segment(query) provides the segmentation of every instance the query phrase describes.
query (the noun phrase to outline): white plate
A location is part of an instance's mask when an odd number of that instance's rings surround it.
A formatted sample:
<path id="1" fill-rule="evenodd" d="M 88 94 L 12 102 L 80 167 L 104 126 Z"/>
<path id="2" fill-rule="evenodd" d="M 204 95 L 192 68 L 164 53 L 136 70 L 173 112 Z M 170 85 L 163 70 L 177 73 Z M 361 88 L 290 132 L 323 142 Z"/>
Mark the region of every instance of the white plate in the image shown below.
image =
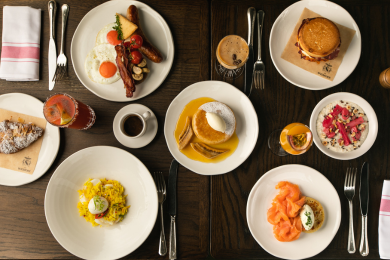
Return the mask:
<path id="1" fill-rule="evenodd" d="M 214 175 L 226 173 L 232 171 L 244 162 L 252 152 L 256 144 L 259 131 L 258 120 L 256 112 L 250 100 L 237 88 L 227 83 L 219 81 L 203 81 L 191 85 L 184 89 L 171 103 L 167 111 L 164 127 L 165 138 L 169 149 L 174 158 L 182 165 L 194 172 L 204 175 Z M 174 132 L 178 118 L 186 105 L 191 101 L 201 97 L 209 97 L 226 104 L 232 109 L 235 115 L 237 124 L 236 133 L 239 139 L 239 143 L 237 148 L 231 156 L 223 161 L 216 163 L 204 163 L 190 159 L 180 152 L 174 137 Z"/>
<path id="2" fill-rule="evenodd" d="M 127 102 L 137 100 L 150 94 L 159 87 L 167 76 L 172 66 L 174 55 L 174 45 L 171 32 L 167 24 L 161 15 L 145 4 L 139 1 L 119 0 L 108 1 L 96 7 L 87 13 L 79 24 L 74 34 L 71 45 L 71 56 L 74 69 L 77 76 L 83 85 L 92 92 L 103 99 L 120 102 Z M 136 5 L 139 11 L 142 29 L 151 43 L 159 49 L 163 56 L 163 61 L 158 64 L 147 59 L 148 67 L 151 72 L 141 84 L 137 85 L 133 98 L 126 98 L 123 81 L 120 79 L 116 82 L 108 85 L 95 83 L 89 79 L 84 68 L 85 59 L 90 50 L 95 46 L 95 40 L 98 33 L 103 27 L 110 23 L 115 22 L 115 13 L 119 13 L 126 16 L 127 8 L 131 5 Z"/>
<path id="3" fill-rule="evenodd" d="M 339 92 L 330 95 L 322 99 L 316 106 L 313 111 L 311 115 L 310 122 L 310 128 L 313 133 L 314 142 L 318 149 L 330 157 L 341 160 L 349 160 L 357 158 L 366 153 L 371 147 L 374 143 L 376 139 L 378 131 L 378 123 L 376 114 L 374 110 L 370 104 L 366 100 L 359 96 L 355 94 L 344 92 Z M 341 153 L 329 150 L 322 144 L 317 132 L 317 120 L 318 116 L 322 109 L 332 102 L 338 100 L 342 100 L 349 101 L 355 103 L 361 107 L 366 114 L 368 121 L 369 126 L 368 131 L 369 131 L 366 139 L 361 146 L 361 147 L 356 150 L 349 152 Z"/>
<path id="4" fill-rule="evenodd" d="M 158 206 L 156 187 L 150 173 L 141 161 L 131 154 L 118 148 L 106 146 L 97 146 L 84 149 L 68 157 L 56 170 L 51 178 L 46 191 L 44 204 L 46 220 L 53 235 L 60 244 L 71 253 L 81 258 L 88 259 L 117 259 L 127 255 L 139 247 L 149 235 L 156 221 Z M 77 206 L 79 199 L 78 191 L 89 178 L 104 178 L 118 180 L 125 189 L 124 193 L 128 195 L 127 204 L 131 206 L 123 221 L 111 227 L 94 227 L 83 219 L 79 214 Z"/>
<path id="5" fill-rule="evenodd" d="M 33 174 L 28 174 L 11 170 L 0 168 L 0 184 L 10 186 L 18 186 L 32 182 L 39 178 L 47 171 L 54 161 L 59 150 L 60 140 L 59 128 L 58 128 L 47 123 L 42 142 L 41 148 L 35 170 L 34 170 Z M 12 93 L 0 95 L 0 108 L 37 117 L 44 118 L 43 111 L 43 103 L 39 100 L 29 95 L 20 93 Z"/>
<path id="6" fill-rule="evenodd" d="M 285 259 L 299 259 L 308 258 L 316 255 L 325 249 L 333 239 L 339 229 L 341 218 L 341 210 L 340 199 L 335 189 L 328 179 L 317 171 L 309 167 L 301 165 L 285 165 L 273 169 L 264 174 L 256 183 L 252 189 L 249 196 L 246 210 L 248 226 L 252 235 L 264 250 L 277 257 Z M 302 232 L 300 238 L 291 242 L 280 242 L 273 236 L 273 227 L 267 220 L 267 212 L 270 207 L 272 201 L 279 191 L 274 188 L 281 181 L 288 181 L 298 185 L 303 195 L 312 197 L 320 202 L 324 208 L 326 218 L 324 224 L 317 232 L 308 234 Z"/>
<path id="7" fill-rule="evenodd" d="M 305 89 L 316 90 L 326 89 L 338 85 L 350 75 L 358 63 L 361 53 L 361 35 L 358 26 L 350 14 L 342 7 L 330 1 L 306 0 L 296 2 L 283 11 L 276 20 L 273 25 L 271 30 L 269 43 L 271 58 L 276 68 L 283 77 L 292 84 Z M 301 14 L 305 7 L 337 23 L 355 30 L 356 34 L 350 44 L 341 64 L 333 81 L 326 80 L 302 69 L 281 58 L 282 53 Z"/>
<path id="8" fill-rule="evenodd" d="M 119 142 L 123 145 L 130 148 L 140 148 L 145 146 L 149 144 L 153 140 L 157 133 L 158 129 L 158 122 L 156 117 L 152 110 L 145 106 L 140 104 L 131 104 L 124 107 L 118 111 L 114 119 L 113 126 L 114 135 Z M 151 113 L 150 119 L 149 117 L 146 122 L 147 126 L 145 133 L 141 137 L 135 138 L 131 138 L 122 133 L 120 123 L 121 119 L 127 114 L 132 113 L 142 114 L 148 111 Z"/>

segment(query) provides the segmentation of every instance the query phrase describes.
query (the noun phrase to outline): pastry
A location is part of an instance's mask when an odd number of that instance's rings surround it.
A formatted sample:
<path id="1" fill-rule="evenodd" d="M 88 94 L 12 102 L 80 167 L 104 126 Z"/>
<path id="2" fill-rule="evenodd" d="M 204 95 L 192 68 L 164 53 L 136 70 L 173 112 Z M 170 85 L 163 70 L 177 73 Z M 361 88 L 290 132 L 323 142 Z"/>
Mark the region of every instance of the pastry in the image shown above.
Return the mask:
<path id="1" fill-rule="evenodd" d="M 0 153 L 9 154 L 15 153 L 29 146 L 39 138 L 43 135 L 43 129 L 31 123 L 27 124 L 18 122 L 14 122 L 7 120 L 3 120 L 5 121 L 0 122 Z"/>

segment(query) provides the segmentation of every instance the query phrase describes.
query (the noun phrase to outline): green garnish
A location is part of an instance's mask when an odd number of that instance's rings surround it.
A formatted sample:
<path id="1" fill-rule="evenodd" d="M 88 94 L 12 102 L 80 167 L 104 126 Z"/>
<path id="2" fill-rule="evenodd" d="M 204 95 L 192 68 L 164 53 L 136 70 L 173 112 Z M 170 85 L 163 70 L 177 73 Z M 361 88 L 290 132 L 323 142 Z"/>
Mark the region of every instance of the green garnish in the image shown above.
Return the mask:
<path id="1" fill-rule="evenodd" d="M 101 211 L 101 209 L 102 211 L 104 207 L 104 203 L 103 202 L 98 195 L 95 195 L 93 198 L 94 203 L 95 207 L 95 210 L 97 210 L 97 209 Z"/>
<path id="2" fill-rule="evenodd" d="M 305 212 L 305 216 L 307 217 L 307 221 L 305 225 L 308 226 L 312 224 L 312 219 L 310 215 L 312 214 L 309 212 Z"/>
<path id="3" fill-rule="evenodd" d="M 112 28 L 117 31 L 118 35 L 117 39 L 119 40 L 123 40 L 123 34 L 121 26 L 119 19 L 119 16 L 118 15 L 114 15 L 116 16 L 116 25 Z"/>

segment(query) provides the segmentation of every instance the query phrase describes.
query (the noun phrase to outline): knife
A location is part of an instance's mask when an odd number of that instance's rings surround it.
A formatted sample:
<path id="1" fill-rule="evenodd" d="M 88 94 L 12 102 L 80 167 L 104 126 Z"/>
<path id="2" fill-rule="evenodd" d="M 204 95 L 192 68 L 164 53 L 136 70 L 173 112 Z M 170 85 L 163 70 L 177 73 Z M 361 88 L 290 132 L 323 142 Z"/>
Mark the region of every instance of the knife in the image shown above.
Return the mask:
<path id="1" fill-rule="evenodd" d="M 247 63 L 246 61 L 245 66 L 245 73 L 244 94 L 248 96 L 250 96 L 252 88 L 252 81 L 254 62 L 253 41 L 254 27 L 256 15 L 256 10 L 254 7 L 250 7 L 247 11 L 248 23 L 248 44 L 249 50 Z"/>
<path id="2" fill-rule="evenodd" d="M 168 181 L 168 212 L 171 217 L 170 228 L 170 234 L 169 239 L 170 237 L 169 252 L 169 259 L 176 259 L 176 206 L 177 182 L 178 163 L 174 158 L 173 160 L 170 167 Z"/>
<path id="3" fill-rule="evenodd" d="M 367 215 L 368 211 L 369 195 L 369 165 L 366 161 L 362 167 L 361 171 L 360 190 L 360 203 L 362 219 L 362 224 L 361 235 L 360 246 L 359 251 L 362 256 L 367 256 L 369 253 L 369 249 L 367 237 Z"/>
<path id="4" fill-rule="evenodd" d="M 49 90 L 51 90 L 54 88 L 55 82 L 53 79 L 56 69 L 57 64 L 57 60 L 56 45 L 54 40 L 55 38 L 55 24 L 56 8 L 56 4 L 55 0 L 52 0 L 48 2 L 49 19 L 50 27 L 49 52 L 48 55 L 48 63 L 49 85 Z"/>

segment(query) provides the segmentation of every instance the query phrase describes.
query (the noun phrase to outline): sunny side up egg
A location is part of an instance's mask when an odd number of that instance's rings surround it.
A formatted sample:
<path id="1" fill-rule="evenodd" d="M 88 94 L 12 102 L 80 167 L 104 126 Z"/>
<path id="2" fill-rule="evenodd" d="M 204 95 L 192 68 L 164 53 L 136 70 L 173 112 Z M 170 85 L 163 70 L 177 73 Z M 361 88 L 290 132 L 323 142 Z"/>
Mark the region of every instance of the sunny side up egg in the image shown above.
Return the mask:
<path id="1" fill-rule="evenodd" d="M 114 47 L 110 44 L 101 44 L 94 47 L 88 54 L 85 60 L 85 69 L 89 78 L 93 81 L 100 84 L 110 84 L 115 82 L 120 79 L 120 74 L 115 62 L 116 56 L 116 52 Z"/>
<path id="2" fill-rule="evenodd" d="M 117 24 L 115 23 L 110 23 L 100 30 L 96 38 L 96 43 L 95 45 L 105 44 L 109 44 L 114 45 L 112 46 L 119 45 L 121 42 L 121 40 L 118 40 L 118 35 L 117 31 L 112 28 Z"/>

